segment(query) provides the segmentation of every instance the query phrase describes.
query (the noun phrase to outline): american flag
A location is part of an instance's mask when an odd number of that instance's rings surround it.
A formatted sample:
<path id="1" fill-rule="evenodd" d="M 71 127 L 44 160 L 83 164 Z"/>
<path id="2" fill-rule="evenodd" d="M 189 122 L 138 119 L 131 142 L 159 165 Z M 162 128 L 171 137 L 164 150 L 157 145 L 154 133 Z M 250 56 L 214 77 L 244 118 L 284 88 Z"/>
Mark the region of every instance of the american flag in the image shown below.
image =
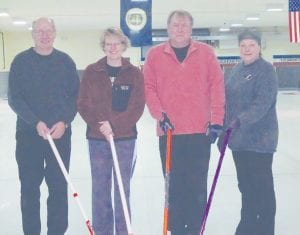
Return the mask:
<path id="1" fill-rule="evenodd" d="M 300 0 L 289 0 L 289 30 L 290 42 L 295 43 L 299 43 L 300 41 Z"/>

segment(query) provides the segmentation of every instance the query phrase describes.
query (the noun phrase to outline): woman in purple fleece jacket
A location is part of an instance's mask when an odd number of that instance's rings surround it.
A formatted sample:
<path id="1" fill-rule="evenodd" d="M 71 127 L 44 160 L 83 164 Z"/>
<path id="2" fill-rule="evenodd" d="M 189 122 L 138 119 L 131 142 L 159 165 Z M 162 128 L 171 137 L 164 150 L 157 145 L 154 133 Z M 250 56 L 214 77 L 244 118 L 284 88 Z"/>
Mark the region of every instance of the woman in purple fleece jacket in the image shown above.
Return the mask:
<path id="1" fill-rule="evenodd" d="M 261 57 L 261 40 L 260 36 L 257 32 L 246 30 L 239 34 L 238 41 L 239 39 L 240 54 L 242 61 L 234 67 L 228 79 L 225 84 L 226 104 L 225 128 L 234 124 L 235 127 L 229 141 L 229 147 L 231 148 L 236 168 L 238 181 L 238 186 L 242 196 L 241 220 L 236 230 L 236 235 L 257 235 L 261 234 L 266 235 L 274 235 L 274 229 L 276 205 L 273 181 L 272 168 L 273 154 L 276 150 L 278 139 L 278 125 L 276 111 L 277 83 L 277 78 L 273 66 Z"/>

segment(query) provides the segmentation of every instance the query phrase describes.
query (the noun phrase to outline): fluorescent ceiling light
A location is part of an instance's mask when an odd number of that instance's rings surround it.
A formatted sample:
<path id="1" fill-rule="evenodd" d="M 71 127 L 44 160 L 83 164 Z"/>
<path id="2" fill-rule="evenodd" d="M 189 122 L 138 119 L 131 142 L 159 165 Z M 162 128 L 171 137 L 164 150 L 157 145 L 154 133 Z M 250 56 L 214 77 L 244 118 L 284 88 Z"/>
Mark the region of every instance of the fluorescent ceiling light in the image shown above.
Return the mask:
<path id="1" fill-rule="evenodd" d="M 278 12 L 283 11 L 283 4 L 267 4 L 266 9 L 266 11 L 273 12 Z"/>
<path id="2" fill-rule="evenodd" d="M 20 20 L 13 20 L 12 24 L 13 23 L 15 25 L 25 25 L 28 23 L 24 20 L 18 19 Z"/>
<path id="3" fill-rule="evenodd" d="M 267 11 L 272 12 L 280 12 L 284 10 L 281 8 L 270 8 L 268 9 L 267 10 Z"/>
<path id="4" fill-rule="evenodd" d="M 218 30 L 221 32 L 225 32 L 230 31 L 230 28 L 224 27 L 222 27 Z"/>
<path id="5" fill-rule="evenodd" d="M 251 21 L 255 21 L 261 19 L 257 16 L 248 16 L 246 19 L 246 20 Z"/>
<path id="6" fill-rule="evenodd" d="M 0 17 L 8 17 L 10 15 L 6 12 L 0 12 Z"/>
<path id="7" fill-rule="evenodd" d="M 244 25 L 241 23 L 233 23 L 232 22 L 231 27 L 242 27 Z"/>
<path id="8" fill-rule="evenodd" d="M 0 17 L 8 17 L 9 15 L 8 11 L 5 9 L 0 9 Z"/>

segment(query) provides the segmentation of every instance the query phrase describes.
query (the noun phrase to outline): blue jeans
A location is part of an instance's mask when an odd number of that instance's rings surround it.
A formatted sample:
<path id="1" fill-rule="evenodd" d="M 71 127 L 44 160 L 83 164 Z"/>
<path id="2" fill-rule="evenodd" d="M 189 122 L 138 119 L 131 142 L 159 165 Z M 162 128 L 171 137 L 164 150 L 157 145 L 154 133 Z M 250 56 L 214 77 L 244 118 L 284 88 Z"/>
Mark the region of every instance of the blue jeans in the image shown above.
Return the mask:
<path id="1" fill-rule="evenodd" d="M 116 178 L 114 173 L 114 188 L 113 192 L 114 198 L 114 202 L 112 202 L 112 178 L 113 162 L 110 145 L 107 141 L 104 141 L 92 139 L 88 140 L 89 146 L 92 180 L 92 206 L 93 226 L 96 235 L 113 235 L 115 230 L 117 235 L 126 235 L 128 234 L 118 186 Z M 128 207 L 130 214 L 130 206 L 129 202 L 130 192 L 130 180 L 133 173 L 136 157 L 134 152 L 135 148 L 135 139 L 130 139 L 128 140 L 123 140 L 115 141 L 117 156 L 118 154 L 118 160 Z"/>

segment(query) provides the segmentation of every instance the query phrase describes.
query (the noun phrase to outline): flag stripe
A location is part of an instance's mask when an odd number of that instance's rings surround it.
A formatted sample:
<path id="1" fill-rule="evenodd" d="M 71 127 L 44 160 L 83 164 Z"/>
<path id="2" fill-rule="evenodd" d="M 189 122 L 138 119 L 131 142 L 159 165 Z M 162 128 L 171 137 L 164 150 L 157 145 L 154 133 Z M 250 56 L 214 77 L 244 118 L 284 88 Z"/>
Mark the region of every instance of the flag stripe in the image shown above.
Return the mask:
<path id="1" fill-rule="evenodd" d="M 292 25 L 292 14 L 290 11 L 289 16 L 289 32 L 290 42 L 293 42 L 293 35 L 292 30 L 293 32 Z"/>
<path id="2" fill-rule="evenodd" d="M 296 24 L 297 28 L 296 26 L 297 38 L 298 39 L 297 42 L 300 42 L 300 12 L 298 12 L 300 11 L 296 12 L 297 17 Z"/>
<path id="3" fill-rule="evenodd" d="M 297 32 L 296 28 L 297 30 L 296 25 L 296 12 L 294 12 L 293 15 L 293 42 L 297 42 L 297 33 L 296 30 Z"/>

